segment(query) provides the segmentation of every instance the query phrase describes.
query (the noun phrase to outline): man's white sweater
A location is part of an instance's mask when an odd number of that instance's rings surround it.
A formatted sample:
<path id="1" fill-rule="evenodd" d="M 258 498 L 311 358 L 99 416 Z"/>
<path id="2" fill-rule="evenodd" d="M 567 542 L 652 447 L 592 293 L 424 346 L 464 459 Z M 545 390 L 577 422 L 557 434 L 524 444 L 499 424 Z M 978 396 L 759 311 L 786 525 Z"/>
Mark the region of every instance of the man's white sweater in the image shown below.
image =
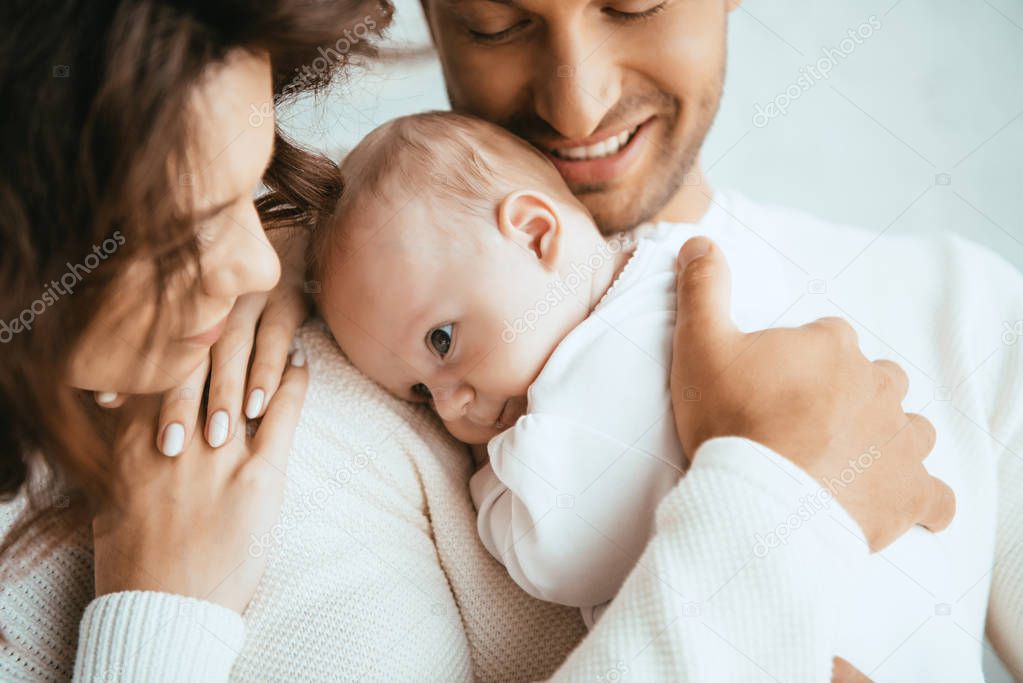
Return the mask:
<path id="1" fill-rule="evenodd" d="M 1023 675 L 1023 324 L 1023 277 L 996 257 L 961 240 L 890 237 L 830 225 L 791 211 L 762 207 L 731 195 L 720 195 L 698 230 L 713 238 L 727 231 L 746 246 L 732 257 L 731 268 L 754 268 L 778 295 L 763 312 L 762 325 L 796 325 L 827 314 L 850 319 L 869 358 L 888 357 L 903 365 L 911 379 L 905 408 L 926 415 L 937 427 L 938 443 L 925 465 L 952 486 L 958 497 L 957 519 L 940 535 L 915 528 L 882 553 L 867 556 L 858 531 L 836 502 L 817 515 L 800 512 L 822 489 L 779 455 L 741 438 L 714 439 L 696 452 L 692 468 L 658 507 L 652 540 L 600 623 L 562 662 L 584 633 L 576 612 L 526 597 L 478 542 L 468 488 L 471 460 L 427 412 L 391 398 L 352 368 L 317 324 L 302 331 L 313 375 L 289 464 L 284 506 L 274 535 L 252 541 L 252 552 L 268 552 L 268 570 L 244 618 L 205 601 L 157 593 L 121 593 L 93 599 L 91 548 L 85 531 L 0 592 L 0 680 L 116 680 L 524 680 L 827 681 L 833 655 L 842 655 L 875 680 L 978 681 L 984 629 L 1016 675 Z M 738 301 L 751 293 L 738 284 L 732 295 Z M 7 506 L 3 529 L 19 506 Z"/>

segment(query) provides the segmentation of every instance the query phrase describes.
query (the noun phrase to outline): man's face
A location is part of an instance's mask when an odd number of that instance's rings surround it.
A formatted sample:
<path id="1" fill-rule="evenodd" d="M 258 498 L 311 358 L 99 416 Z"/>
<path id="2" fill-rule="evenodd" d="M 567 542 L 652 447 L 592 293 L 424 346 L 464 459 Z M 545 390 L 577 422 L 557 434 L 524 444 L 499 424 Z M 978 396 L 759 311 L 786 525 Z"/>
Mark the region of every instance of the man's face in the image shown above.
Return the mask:
<path id="1" fill-rule="evenodd" d="M 703 141 L 717 111 L 723 83 L 727 14 L 739 4 L 737 0 L 423 0 L 444 73 L 452 108 L 491 120 L 522 136 L 547 153 L 573 191 L 584 202 L 605 234 L 626 230 L 658 216 L 678 192 L 697 159 Z"/>

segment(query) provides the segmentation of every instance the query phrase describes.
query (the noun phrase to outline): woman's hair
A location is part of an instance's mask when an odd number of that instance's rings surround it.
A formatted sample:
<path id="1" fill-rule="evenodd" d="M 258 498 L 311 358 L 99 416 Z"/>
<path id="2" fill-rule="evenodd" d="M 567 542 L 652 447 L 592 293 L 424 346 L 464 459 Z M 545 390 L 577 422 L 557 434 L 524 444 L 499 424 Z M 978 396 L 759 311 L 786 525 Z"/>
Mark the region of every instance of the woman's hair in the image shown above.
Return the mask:
<path id="1" fill-rule="evenodd" d="M 50 549 L 79 527 L 113 494 L 110 439 L 102 431 L 90 398 L 67 385 L 70 352 L 107 297 L 119 295 L 108 287 L 136 256 L 152 259 L 157 266 L 159 300 L 167 279 L 197 256 L 192 217 L 181 199 L 193 125 L 190 103 L 203 76 L 236 49 L 270 53 L 275 104 L 326 85 L 355 57 L 373 55 L 372 43 L 388 24 L 394 8 L 384 0 L 5 0 L 0 7 L 0 183 L 0 444 L 0 501 L 11 500 L 26 488 L 27 506 L 0 546 L 0 566 L 29 547 Z M 277 130 L 274 159 L 263 180 L 268 192 L 256 203 L 266 227 L 313 225 L 322 207 L 332 207 L 341 188 L 336 166 L 324 157 L 299 149 Z M 103 249 L 102 267 L 91 267 Z"/>

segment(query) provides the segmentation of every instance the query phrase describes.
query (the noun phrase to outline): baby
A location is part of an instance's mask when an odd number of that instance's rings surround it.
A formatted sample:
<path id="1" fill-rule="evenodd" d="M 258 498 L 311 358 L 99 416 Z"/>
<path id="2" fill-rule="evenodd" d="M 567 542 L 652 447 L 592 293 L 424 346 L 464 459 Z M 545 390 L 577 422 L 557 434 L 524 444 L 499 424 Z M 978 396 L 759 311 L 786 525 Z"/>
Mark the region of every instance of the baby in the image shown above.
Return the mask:
<path id="1" fill-rule="evenodd" d="M 633 234 L 606 239 L 542 153 L 495 125 L 455 113 L 428 113 L 396 119 L 371 132 L 346 158 L 340 168 L 345 189 L 332 218 L 318 230 L 312 249 L 314 277 L 322 282 L 321 313 L 352 364 L 400 398 L 431 405 L 452 435 L 468 444 L 486 444 L 490 460 L 470 480 L 482 542 L 521 587 L 536 598 L 581 607 L 589 626 L 616 593 L 649 541 L 656 506 L 683 473 L 687 462 L 675 432 L 668 382 L 676 310 L 675 261 L 679 247 L 692 234 L 675 225 L 645 226 Z"/>

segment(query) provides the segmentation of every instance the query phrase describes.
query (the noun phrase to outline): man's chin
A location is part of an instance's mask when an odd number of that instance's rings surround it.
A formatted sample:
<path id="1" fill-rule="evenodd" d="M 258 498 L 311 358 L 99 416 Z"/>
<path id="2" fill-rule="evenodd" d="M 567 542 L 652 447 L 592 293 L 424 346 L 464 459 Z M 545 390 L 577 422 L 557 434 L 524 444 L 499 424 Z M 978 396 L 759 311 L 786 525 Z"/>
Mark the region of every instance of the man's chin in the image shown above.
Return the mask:
<path id="1" fill-rule="evenodd" d="M 601 233 L 608 236 L 633 229 L 641 224 L 654 220 L 671 201 L 682 191 L 687 174 L 695 167 L 696 153 L 682 155 L 673 159 L 659 158 L 650 170 L 632 174 L 628 180 L 616 183 L 606 183 L 599 186 L 570 186 L 571 191 L 584 205 L 591 214 Z"/>
<path id="2" fill-rule="evenodd" d="M 657 212 L 658 206 L 649 206 L 645 188 L 630 183 L 601 189 L 591 188 L 581 191 L 571 188 L 573 193 L 586 207 L 593 217 L 598 228 L 603 235 L 608 236 L 631 230 L 641 224 L 650 220 Z"/>

